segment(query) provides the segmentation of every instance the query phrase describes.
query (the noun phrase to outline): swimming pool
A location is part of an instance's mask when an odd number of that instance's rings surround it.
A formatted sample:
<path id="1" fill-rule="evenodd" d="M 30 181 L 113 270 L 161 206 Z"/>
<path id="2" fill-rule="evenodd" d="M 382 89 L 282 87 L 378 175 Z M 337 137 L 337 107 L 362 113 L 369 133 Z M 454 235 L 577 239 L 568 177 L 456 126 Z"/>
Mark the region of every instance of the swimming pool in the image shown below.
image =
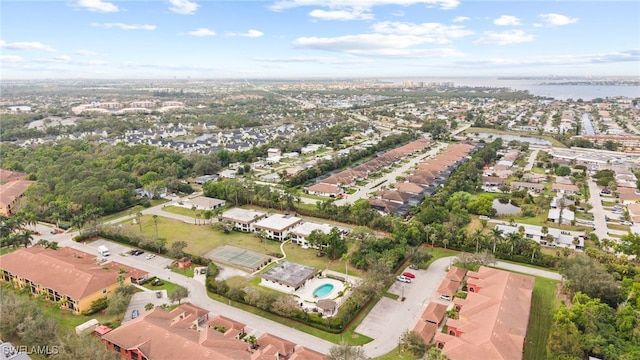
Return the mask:
<path id="1" fill-rule="evenodd" d="M 334 285 L 332 284 L 327 283 L 320 286 L 314 290 L 313 295 L 316 298 L 321 298 L 327 296 L 334 289 Z"/>

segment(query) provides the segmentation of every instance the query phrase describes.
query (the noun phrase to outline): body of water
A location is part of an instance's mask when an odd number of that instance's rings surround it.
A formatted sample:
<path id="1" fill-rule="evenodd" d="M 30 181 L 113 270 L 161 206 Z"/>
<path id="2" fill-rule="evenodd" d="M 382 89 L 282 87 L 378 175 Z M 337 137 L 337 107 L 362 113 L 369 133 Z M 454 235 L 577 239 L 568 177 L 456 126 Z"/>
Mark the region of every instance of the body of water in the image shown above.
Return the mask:
<path id="1" fill-rule="evenodd" d="M 531 79 L 500 79 L 497 77 L 461 77 L 459 78 L 417 78 L 391 79 L 391 81 L 399 83 L 407 81 L 430 83 L 436 83 L 449 82 L 457 86 L 486 87 L 501 87 L 510 88 L 516 90 L 528 91 L 532 95 L 548 97 L 560 100 L 574 99 L 591 100 L 596 98 L 617 97 L 622 96 L 632 98 L 640 97 L 640 86 L 622 85 L 594 85 L 580 84 L 572 85 L 568 84 L 556 85 L 548 84 L 553 83 L 565 82 L 567 80 Z"/>

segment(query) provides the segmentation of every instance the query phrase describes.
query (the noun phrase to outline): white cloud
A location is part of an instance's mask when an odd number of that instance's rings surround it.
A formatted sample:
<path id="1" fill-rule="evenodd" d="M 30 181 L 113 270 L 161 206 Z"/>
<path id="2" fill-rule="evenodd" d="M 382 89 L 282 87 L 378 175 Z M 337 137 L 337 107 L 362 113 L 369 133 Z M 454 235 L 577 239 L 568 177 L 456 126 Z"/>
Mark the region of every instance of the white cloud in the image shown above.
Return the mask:
<path id="1" fill-rule="evenodd" d="M 119 7 L 112 3 L 99 0 L 79 0 L 74 5 L 83 8 L 93 12 L 110 13 L 119 12 Z"/>
<path id="2" fill-rule="evenodd" d="M 53 57 L 52 56 L 51 61 L 56 62 L 69 62 L 73 59 L 69 56 L 65 55 L 61 55 L 59 56 Z"/>
<path id="3" fill-rule="evenodd" d="M 448 43 L 450 38 L 457 38 L 472 35 L 472 31 L 466 29 L 462 26 L 458 25 L 449 26 L 438 23 L 425 23 L 419 24 L 404 22 L 394 22 L 387 21 L 383 22 L 380 22 L 373 25 L 373 30 L 378 33 L 402 35 L 430 36 L 433 40 L 427 42 Z"/>
<path id="4" fill-rule="evenodd" d="M 465 16 L 459 16 L 455 17 L 452 21 L 455 22 L 462 22 L 470 20 L 470 18 Z"/>
<path id="5" fill-rule="evenodd" d="M 92 23 L 91 25 L 95 27 L 100 27 L 109 29 L 110 28 L 118 28 L 122 30 L 154 30 L 158 27 L 154 25 L 143 24 L 145 25 L 132 24 L 116 23 Z"/>
<path id="6" fill-rule="evenodd" d="M 294 57 L 285 57 L 277 58 L 279 57 L 272 58 L 266 57 L 268 58 L 255 58 L 254 60 L 262 62 L 275 63 L 308 63 L 331 64 L 345 65 L 354 64 L 359 64 L 372 62 L 372 60 L 359 58 L 344 59 L 333 57 L 326 57 L 304 56 L 296 56 Z"/>
<path id="7" fill-rule="evenodd" d="M 5 63 L 17 63 L 24 62 L 24 58 L 14 55 L 0 55 L 0 62 Z"/>
<path id="8" fill-rule="evenodd" d="M 391 15 L 397 17 L 401 17 L 405 16 L 405 12 L 401 10 L 396 10 L 398 11 L 394 11 Z"/>
<path id="9" fill-rule="evenodd" d="M 375 16 L 371 13 L 353 9 L 351 10 L 332 10 L 328 11 L 319 9 L 314 9 L 309 14 L 311 17 L 323 20 L 338 20 L 342 21 L 355 20 L 370 20 Z"/>
<path id="10" fill-rule="evenodd" d="M 84 56 L 94 56 L 98 54 L 95 51 L 83 49 L 81 49 L 74 52 L 76 53 L 76 54 Z"/>
<path id="11" fill-rule="evenodd" d="M 34 50 L 48 52 L 54 52 L 58 51 L 47 45 L 40 42 L 18 42 L 8 43 L 4 40 L 0 40 L 0 48 L 4 48 L 12 50 Z"/>
<path id="12" fill-rule="evenodd" d="M 505 45 L 519 43 L 529 42 L 533 41 L 535 37 L 531 34 L 527 34 L 521 30 L 509 30 L 511 31 L 499 32 L 484 32 L 482 37 L 475 42 L 481 44 L 486 44 Z"/>
<path id="13" fill-rule="evenodd" d="M 493 23 L 498 26 L 517 26 L 521 25 L 520 19 L 514 16 L 507 15 L 503 15 L 494 20 Z"/>
<path id="14" fill-rule="evenodd" d="M 239 35 L 242 36 L 252 38 L 256 38 L 261 37 L 265 34 L 262 32 L 254 29 L 250 29 L 247 33 Z"/>
<path id="15" fill-rule="evenodd" d="M 216 34 L 214 31 L 206 28 L 198 28 L 198 29 L 188 32 L 189 35 L 198 37 L 215 36 Z"/>
<path id="16" fill-rule="evenodd" d="M 451 9 L 455 8 L 460 4 L 460 0 L 281 0 L 272 4 L 269 8 L 274 11 L 282 11 L 288 9 L 306 6 L 325 7 L 329 8 L 333 10 L 340 9 L 352 9 L 369 10 L 374 7 L 379 6 L 389 5 L 408 6 L 418 4 L 431 5 L 438 6 L 442 9 Z"/>
<path id="17" fill-rule="evenodd" d="M 598 54 L 565 55 L 551 56 L 542 56 L 519 58 L 497 58 L 457 61 L 452 65 L 474 68 L 499 67 L 503 67 L 507 66 L 511 67 L 550 66 L 571 66 L 586 65 L 606 63 L 613 63 L 636 62 L 640 61 L 640 49 L 633 49 L 624 51 Z"/>
<path id="18" fill-rule="evenodd" d="M 578 22 L 579 18 L 571 18 L 567 16 L 553 13 L 547 14 L 540 14 L 539 17 L 548 25 L 558 26 L 567 25 Z"/>
<path id="19" fill-rule="evenodd" d="M 197 9 L 200 5 L 194 2 L 191 2 L 187 0 L 169 0 L 172 6 L 168 9 L 175 13 L 185 15 L 190 15 L 195 13 Z"/>

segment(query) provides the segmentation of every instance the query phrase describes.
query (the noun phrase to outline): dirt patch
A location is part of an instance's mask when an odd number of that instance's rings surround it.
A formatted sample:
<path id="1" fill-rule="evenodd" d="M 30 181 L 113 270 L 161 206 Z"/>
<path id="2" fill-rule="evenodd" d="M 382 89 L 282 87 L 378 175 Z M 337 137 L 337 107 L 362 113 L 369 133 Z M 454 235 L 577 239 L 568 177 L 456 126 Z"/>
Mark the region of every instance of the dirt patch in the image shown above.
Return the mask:
<path id="1" fill-rule="evenodd" d="M 556 292 L 556 296 L 558 300 L 566 305 L 566 306 L 571 307 L 572 304 L 569 295 L 562 292 L 562 283 L 558 283 L 557 286 Z"/>

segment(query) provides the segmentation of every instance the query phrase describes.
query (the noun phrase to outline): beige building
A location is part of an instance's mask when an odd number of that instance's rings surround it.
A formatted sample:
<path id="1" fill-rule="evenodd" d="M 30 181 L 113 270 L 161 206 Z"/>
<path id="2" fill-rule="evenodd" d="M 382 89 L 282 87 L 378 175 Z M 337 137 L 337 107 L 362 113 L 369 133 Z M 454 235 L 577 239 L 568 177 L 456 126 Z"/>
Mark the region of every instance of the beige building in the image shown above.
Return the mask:
<path id="1" fill-rule="evenodd" d="M 60 303 L 63 308 L 69 308 L 77 314 L 90 309 L 93 301 L 111 295 L 119 285 L 118 277 L 122 276 L 124 285 L 142 281 L 148 277 L 148 272 L 131 267 L 115 262 L 101 264 L 96 256 L 81 251 L 66 247 L 55 250 L 36 246 L 18 250 L 0 257 L 0 281 L 9 282 L 16 287 L 30 289 L 30 293 L 36 295 L 44 295 L 46 299 Z"/>

